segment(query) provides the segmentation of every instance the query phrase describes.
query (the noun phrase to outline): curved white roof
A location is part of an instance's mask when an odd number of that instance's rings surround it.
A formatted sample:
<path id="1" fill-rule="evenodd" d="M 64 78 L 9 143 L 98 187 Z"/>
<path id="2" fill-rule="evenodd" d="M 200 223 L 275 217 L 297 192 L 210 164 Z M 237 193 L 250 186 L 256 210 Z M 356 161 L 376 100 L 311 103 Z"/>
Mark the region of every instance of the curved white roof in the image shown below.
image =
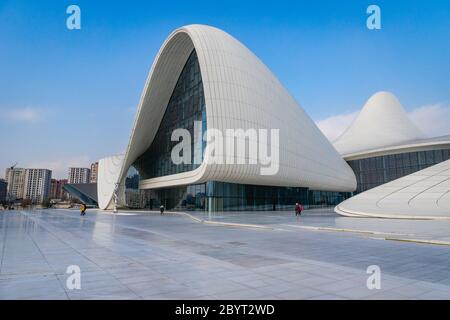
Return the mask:
<path id="1" fill-rule="evenodd" d="M 394 218 L 415 219 L 450 219 L 450 159 L 436 165 L 414 173 L 361 193 L 343 202 L 336 207 L 335 211 L 340 214 L 345 216 L 366 217 Z"/>
<path id="2" fill-rule="evenodd" d="M 349 127 L 333 144 L 337 151 L 344 156 L 351 154 L 360 153 L 370 150 L 383 148 L 389 146 L 420 139 L 425 139 L 426 137 L 412 122 L 398 100 L 392 93 L 386 92 L 378 92 L 371 97 L 366 103 L 357 117 Z"/>
<path id="3" fill-rule="evenodd" d="M 352 170 L 333 147 L 315 124 L 271 72 L 253 53 L 237 40 L 223 31 L 213 27 L 202 25 L 188 25 L 175 30 L 163 44 L 153 64 L 140 101 L 137 114 L 119 177 L 120 182 L 124 178 L 128 169 L 140 155 L 148 149 L 154 138 L 181 71 L 191 52 L 195 49 L 198 57 L 204 90 L 207 124 L 207 130 L 217 129 L 224 133 L 228 129 L 280 129 L 279 171 L 273 175 L 260 175 L 261 164 L 215 164 L 210 162 L 207 155 L 199 167 L 192 171 L 140 181 L 140 188 L 156 188 L 205 182 L 211 180 L 235 183 L 279 186 L 308 187 L 318 190 L 343 191 L 353 191 L 356 187 L 356 180 Z"/>

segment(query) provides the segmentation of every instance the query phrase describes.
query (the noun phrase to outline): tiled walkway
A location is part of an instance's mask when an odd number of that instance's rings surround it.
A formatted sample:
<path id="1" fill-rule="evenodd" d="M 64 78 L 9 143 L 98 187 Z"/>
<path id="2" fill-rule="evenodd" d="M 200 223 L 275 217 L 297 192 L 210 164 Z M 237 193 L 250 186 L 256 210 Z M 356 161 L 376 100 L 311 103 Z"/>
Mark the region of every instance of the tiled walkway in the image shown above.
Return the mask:
<path id="1" fill-rule="evenodd" d="M 382 240 L 375 235 L 346 232 L 333 232 L 310 229 L 303 227 L 343 225 L 347 228 L 373 228 L 381 226 L 378 222 L 362 219 L 340 218 L 327 214 L 321 216 L 307 215 L 299 220 L 287 214 L 269 213 L 260 216 L 240 214 L 221 216 L 223 221 L 246 223 L 260 223 L 274 227 L 270 229 L 260 229 L 202 224 L 181 215 L 169 214 L 162 216 L 152 213 L 132 215 L 117 215 L 89 210 L 86 217 L 81 218 L 76 211 L 62 210 L 0 212 L 0 299 L 266 299 L 450 299 L 450 247 Z M 366 283 L 367 277 L 366 270 L 369 265 L 378 265 L 381 270 L 381 290 L 368 290 Z M 81 268 L 81 289 L 69 290 L 66 284 L 67 277 L 66 270 L 72 264 Z M 410 225 L 402 225 L 395 221 L 392 226 L 385 219 L 382 223 L 383 232 L 422 230 Z M 446 231 L 435 224 L 436 231 L 443 239 Z M 427 225 L 426 232 L 433 234 L 433 225 Z"/>

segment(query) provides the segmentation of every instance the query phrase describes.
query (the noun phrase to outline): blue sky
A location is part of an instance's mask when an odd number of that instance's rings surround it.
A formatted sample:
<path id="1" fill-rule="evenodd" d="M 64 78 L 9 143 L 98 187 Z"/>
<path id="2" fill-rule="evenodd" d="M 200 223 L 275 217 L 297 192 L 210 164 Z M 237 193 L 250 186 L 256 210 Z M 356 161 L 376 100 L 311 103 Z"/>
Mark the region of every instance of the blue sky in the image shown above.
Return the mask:
<path id="1" fill-rule="evenodd" d="M 334 120 L 345 118 L 347 122 L 372 94 L 380 90 L 392 91 L 407 109 L 432 134 L 450 134 L 450 74 L 450 1 L 281 1 L 117 1 L 0 1 L 0 171 L 18 160 L 20 166 L 48 167 L 54 170 L 54 176 L 63 178 L 69 165 L 86 165 L 102 157 L 122 152 L 126 147 L 137 104 L 152 62 L 160 46 L 173 29 L 186 24 L 201 23 L 216 26 L 228 32 L 245 44 L 269 67 L 314 120 L 327 126 L 324 130 L 337 130 L 339 126 Z M 371 4 L 380 5 L 382 14 L 382 30 L 371 31 L 366 28 L 366 8 Z M 76 3 L 81 9 L 82 30 L 69 31 L 66 27 L 66 7 Z M 327 133 L 332 137 L 336 132 Z"/>

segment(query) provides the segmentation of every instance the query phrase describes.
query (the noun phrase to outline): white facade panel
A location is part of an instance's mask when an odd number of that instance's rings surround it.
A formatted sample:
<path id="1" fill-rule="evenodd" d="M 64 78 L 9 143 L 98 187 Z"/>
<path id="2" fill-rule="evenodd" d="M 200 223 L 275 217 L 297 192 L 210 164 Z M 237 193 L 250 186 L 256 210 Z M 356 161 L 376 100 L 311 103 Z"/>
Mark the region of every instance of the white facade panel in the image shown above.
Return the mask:
<path id="1" fill-rule="evenodd" d="M 98 204 L 101 209 L 112 209 L 112 199 L 116 184 L 119 180 L 120 171 L 123 165 L 124 155 L 116 155 L 99 160 L 98 165 L 98 179 L 97 186 Z"/>

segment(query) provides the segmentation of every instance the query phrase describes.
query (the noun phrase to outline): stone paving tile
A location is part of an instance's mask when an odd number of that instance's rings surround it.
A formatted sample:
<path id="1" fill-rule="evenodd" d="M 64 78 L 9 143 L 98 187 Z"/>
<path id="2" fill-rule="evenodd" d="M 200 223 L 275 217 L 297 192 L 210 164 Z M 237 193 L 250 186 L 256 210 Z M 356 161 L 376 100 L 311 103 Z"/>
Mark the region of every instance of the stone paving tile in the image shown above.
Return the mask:
<path id="1" fill-rule="evenodd" d="M 315 288 L 315 287 L 320 288 L 327 284 L 337 282 L 335 281 L 337 280 L 328 278 L 321 276 L 310 276 L 306 278 L 301 278 L 297 279 L 291 283 L 303 286 Z"/>
<path id="2" fill-rule="evenodd" d="M 168 278 L 162 275 L 156 274 L 152 274 L 151 271 L 147 275 L 143 274 L 139 276 L 133 275 L 133 274 L 128 276 L 130 277 L 125 277 L 117 278 L 117 280 L 121 283 L 125 285 L 132 285 L 141 283 L 146 282 L 151 282 L 156 283 L 160 281 L 167 280 Z"/>
<path id="3" fill-rule="evenodd" d="M 448 291 L 435 290 L 416 296 L 415 299 L 424 300 L 446 300 L 450 299 L 450 292 Z"/>
<path id="4" fill-rule="evenodd" d="M 121 300 L 140 299 L 140 297 L 131 291 L 123 290 L 103 291 L 105 290 L 97 291 L 93 290 L 88 292 L 87 290 L 83 291 L 74 290 L 66 292 L 70 300 L 93 300 L 91 299 L 99 300 Z"/>
<path id="5" fill-rule="evenodd" d="M 243 300 L 248 300 L 257 299 L 258 297 L 262 297 L 265 293 L 260 291 L 256 289 L 251 289 L 247 288 L 249 289 L 232 291 L 223 292 L 219 292 L 214 295 L 218 297 L 218 299 L 230 300 L 232 299 Z"/>
<path id="6" fill-rule="evenodd" d="M 339 280 L 337 280 L 337 281 L 325 283 L 325 284 L 320 285 L 320 290 L 321 290 L 328 293 L 335 294 L 348 289 L 361 287 L 362 288 L 366 290 L 367 290 L 366 282 Z"/>
<path id="7" fill-rule="evenodd" d="M 200 295 L 199 293 L 195 292 L 182 292 L 176 291 L 174 292 L 158 293 L 156 294 L 145 296 L 141 299 L 148 300 L 193 300 L 191 299 L 198 300 L 213 300 L 218 299 L 218 297 L 213 295 Z"/>
<path id="8" fill-rule="evenodd" d="M 134 292 L 138 295 L 145 298 L 146 297 L 156 295 L 172 293 L 176 292 L 181 293 L 187 291 L 188 289 L 186 286 L 174 283 L 155 283 L 154 285 L 148 286 L 144 288 L 133 288 L 133 292 Z"/>
<path id="9" fill-rule="evenodd" d="M 267 287 L 267 283 L 262 279 L 256 279 L 243 281 L 241 280 L 231 279 L 232 282 L 239 283 L 247 287 L 254 289 L 262 288 L 263 287 Z"/>
<path id="10" fill-rule="evenodd" d="M 21 279 L 5 280 L 0 281 L 0 297 L 3 299 L 32 299 L 36 298 L 47 299 L 47 297 L 67 299 L 64 289 L 54 275 L 51 277 L 38 277 L 28 278 L 25 282 Z"/>
<path id="11" fill-rule="evenodd" d="M 416 298 L 420 296 L 433 290 L 430 288 L 426 288 L 418 286 L 412 285 L 404 285 L 406 286 L 401 286 L 393 289 L 390 291 L 394 294 L 403 296 L 406 298 Z"/>
<path id="12" fill-rule="evenodd" d="M 256 289 L 263 293 L 267 295 L 278 296 L 276 295 L 292 290 L 296 289 L 296 285 L 288 283 L 278 283 L 276 284 L 268 285 L 264 287 L 260 287 Z"/>
<path id="13" fill-rule="evenodd" d="M 306 288 L 298 288 L 294 290 L 289 290 L 275 295 L 282 299 L 292 299 L 296 300 L 303 299 L 311 299 L 315 297 L 320 296 L 324 294 L 324 292 L 316 289 L 308 288 L 304 287 Z"/>
<path id="14" fill-rule="evenodd" d="M 350 299 L 367 299 L 376 294 L 380 294 L 380 292 L 384 292 L 386 291 L 374 290 L 370 290 L 365 286 L 357 285 L 357 286 L 343 290 L 339 291 L 339 295 L 345 298 Z"/>
<path id="15" fill-rule="evenodd" d="M 409 296 L 390 291 L 387 291 L 383 292 L 376 292 L 364 298 L 366 300 L 407 300 L 411 299 Z"/>
<path id="16" fill-rule="evenodd" d="M 308 300 L 345 300 L 347 299 L 338 295 L 328 294 L 323 294 L 321 295 L 315 296 L 311 298 L 306 299 Z"/>

